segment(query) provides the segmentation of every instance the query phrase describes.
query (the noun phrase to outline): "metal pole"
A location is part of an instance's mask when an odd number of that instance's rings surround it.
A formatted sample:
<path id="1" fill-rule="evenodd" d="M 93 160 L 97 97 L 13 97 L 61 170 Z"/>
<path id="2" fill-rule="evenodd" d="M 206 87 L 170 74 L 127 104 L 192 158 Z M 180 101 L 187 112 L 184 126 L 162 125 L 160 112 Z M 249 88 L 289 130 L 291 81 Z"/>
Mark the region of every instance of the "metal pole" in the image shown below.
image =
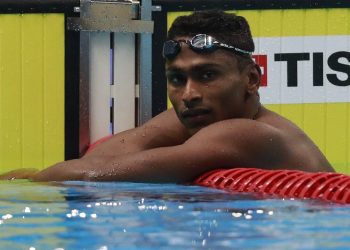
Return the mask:
<path id="1" fill-rule="evenodd" d="M 143 124 L 151 118 L 152 118 L 152 33 L 140 33 L 139 58 L 139 89 L 140 93 L 139 104 L 139 119 L 138 123 L 139 125 Z M 141 5 L 141 20 L 148 21 L 152 20 L 152 0 L 142 0 Z"/>

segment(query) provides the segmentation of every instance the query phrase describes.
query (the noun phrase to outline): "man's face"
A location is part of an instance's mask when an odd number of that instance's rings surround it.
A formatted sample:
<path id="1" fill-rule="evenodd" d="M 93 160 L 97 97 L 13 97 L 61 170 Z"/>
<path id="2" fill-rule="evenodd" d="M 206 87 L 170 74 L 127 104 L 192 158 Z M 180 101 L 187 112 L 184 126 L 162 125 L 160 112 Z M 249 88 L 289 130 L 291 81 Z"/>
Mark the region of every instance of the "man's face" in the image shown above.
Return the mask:
<path id="1" fill-rule="evenodd" d="M 181 48 L 181 52 L 172 60 L 166 63 L 166 72 L 169 98 L 182 124 L 193 134 L 202 128 L 217 121 L 233 118 L 241 118 L 245 116 L 245 103 L 249 78 L 245 69 L 241 73 L 237 66 L 237 59 L 229 52 L 220 49 L 210 53 L 197 53 L 191 50 L 187 45 L 183 43 Z"/>

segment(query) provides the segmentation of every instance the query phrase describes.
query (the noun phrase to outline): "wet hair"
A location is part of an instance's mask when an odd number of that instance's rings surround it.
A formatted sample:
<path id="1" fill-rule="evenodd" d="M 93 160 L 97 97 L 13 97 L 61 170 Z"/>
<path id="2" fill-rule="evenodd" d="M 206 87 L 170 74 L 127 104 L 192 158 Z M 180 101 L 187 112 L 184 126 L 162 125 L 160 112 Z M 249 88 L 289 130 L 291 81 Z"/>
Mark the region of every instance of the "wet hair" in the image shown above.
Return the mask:
<path id="1" fill-rule="evenodd" d="M 177 17 L 168 31 L 167 40 L 172 40 L 177 37 L 186 36 L 191 37 L 197 34 L 206 34 L 212 36 L 221 42 L 245 50 L 253 52 L 255 47 L 248 22 L 244 17 L 231 13 L 227 13 L 220 10 L 208 10 L 204 11 L 196 11 L 190 15 Z M 244 69 L 246 65 L 253 62 L 250 55 L 235 55 L 239 62 L 238 66 L 240 70 Z"/>

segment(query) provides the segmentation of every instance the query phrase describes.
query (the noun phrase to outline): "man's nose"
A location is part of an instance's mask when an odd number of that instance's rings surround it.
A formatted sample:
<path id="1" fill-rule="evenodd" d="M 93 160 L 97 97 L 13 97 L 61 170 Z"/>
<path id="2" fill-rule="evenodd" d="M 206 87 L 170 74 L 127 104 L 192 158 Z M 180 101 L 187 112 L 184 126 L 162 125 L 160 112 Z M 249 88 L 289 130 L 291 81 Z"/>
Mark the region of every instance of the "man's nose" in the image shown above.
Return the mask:
<path id="1" fill-rule="evenodd" d="M 182 99 L 184 103 L 187 108 L 190 108 L 201 102 L 202 98 L 202 94 L 200 90 L 200 86 L 196 82 L 191 80 L 189 78 L 184 89 Z"/>

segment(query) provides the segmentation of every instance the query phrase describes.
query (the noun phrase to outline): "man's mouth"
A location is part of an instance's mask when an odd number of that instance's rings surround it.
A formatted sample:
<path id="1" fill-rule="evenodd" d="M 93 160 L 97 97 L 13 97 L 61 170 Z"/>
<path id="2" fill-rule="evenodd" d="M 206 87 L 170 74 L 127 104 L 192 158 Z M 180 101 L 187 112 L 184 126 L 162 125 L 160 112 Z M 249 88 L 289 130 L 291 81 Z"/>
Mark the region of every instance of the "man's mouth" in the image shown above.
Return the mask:
<path id="1" fill-rule="evenodd" d="M 202 108 L 198 108 L 194 109 L 187 109 L 181 113 L 184 118 L 197 116 L 209 114 L 207 113 L 211 112 L 207 109 Z"/>
<path id="2" fill-rule="evenodd" d="M 204 122 L 206 118 L 206 117 L 210 112 L 210 110 L 209 109 L 201 108 L 197 108 L 193 109 L 187 109 L 181 113 L 182 118 L 190 122 L 198 123 L 199 122 Z"/>

